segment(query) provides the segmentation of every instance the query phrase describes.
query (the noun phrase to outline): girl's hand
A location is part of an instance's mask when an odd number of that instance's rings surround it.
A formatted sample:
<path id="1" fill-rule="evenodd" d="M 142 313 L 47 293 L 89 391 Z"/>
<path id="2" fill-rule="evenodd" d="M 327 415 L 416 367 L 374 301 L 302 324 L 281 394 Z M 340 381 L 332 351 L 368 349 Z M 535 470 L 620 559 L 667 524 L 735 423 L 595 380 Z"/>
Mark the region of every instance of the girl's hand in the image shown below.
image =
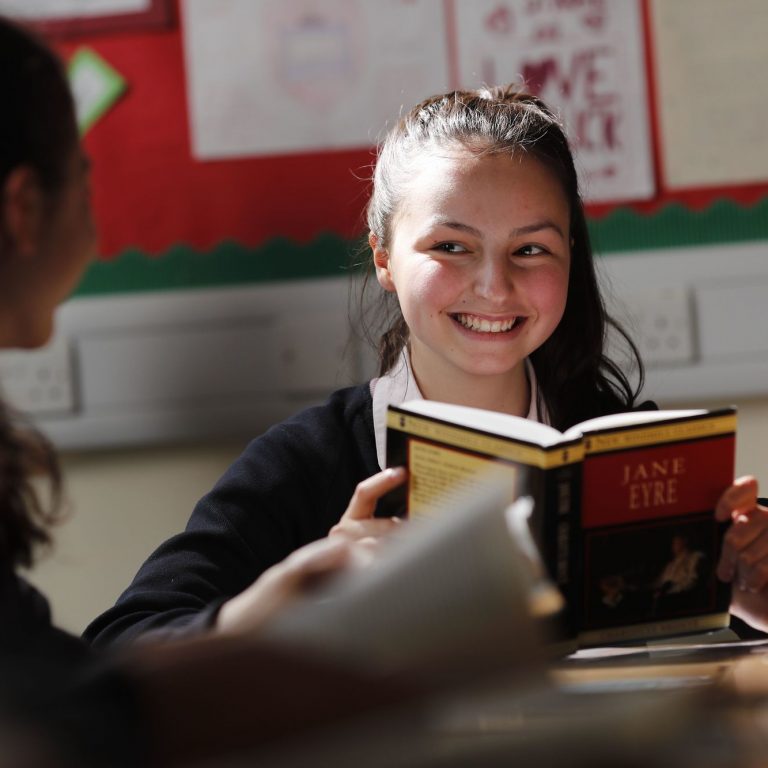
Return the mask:
<path id="1" fill-rule="evenodd" d="M 768 631 L 768 508 L 758 504 L 758 484 L 754 477 L 747 476 L 738 479 L 722 494 L 714 513 L 719 521 L 732 521 L 724 537 L 723 547 L 716 574 L 721 580 L 734 583 L 730 612 L 760 630 Z"/>
<path id="2" fill-rule="evenodd" d="M 403 484 L 408 476 L 404 467 L 385 469 L 359 483 L 345 512 L 338 523 L 330 530 L 329 537 L 333 539 L 340 538 L 355 541 L 374 546 L 378 539 L 394 530 L 403 521 L 399 518 L 373 518 L 378 500 L 388 492 Z"/>
<path id="3" fill-rule="evenodd" d="M 353 545 L 347 540 L 340 538 L 331 540 L 327 538 L 311 543 L 295 551 L 284 560 L 267 570 L 249 587 L 223 605 L 218 613 L 215 629 L 219 633 L 233 634 L 256 633 L 274 615 L 286 605 L 333 574 L 352 564 L 354 558 Z"/>
<path id="4" fill-rule="evenodd" d="M 295 551 L 284 560 L 266 571 L 248 588 L 222 605 L 218 614 L 215 627 L 216 632 L 231 634 L 255 633 L 276 613 L 292 600 L 310 590 L 327 577 L 349 566 L 363 566 L 371 560 L 370 550 L 379 538 L 395 528 L 400 522 L 399 518 L 374 520 L 373 516 L 378 498 L 404 482 L 407 474 L 403 468 L 385 470 L 359 483 L 347 509 L 338 524 L 334 526 L 327 538 L 316 541 Z"/>

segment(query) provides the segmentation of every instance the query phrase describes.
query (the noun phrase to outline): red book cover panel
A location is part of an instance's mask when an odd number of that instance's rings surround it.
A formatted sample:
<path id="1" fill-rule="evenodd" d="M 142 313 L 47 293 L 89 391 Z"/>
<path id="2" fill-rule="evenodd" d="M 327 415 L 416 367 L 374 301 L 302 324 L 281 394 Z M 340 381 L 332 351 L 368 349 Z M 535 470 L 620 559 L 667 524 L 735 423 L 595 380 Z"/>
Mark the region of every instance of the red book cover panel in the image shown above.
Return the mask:
<path id="1" fill-rule="evenodd" d="M 719 496 L 733 480 L 735 441 L 733 433 L 715 437 L 685 442 L 677 442 L 600 454 L 589 455 L 584 459 L 582 497 L 582 524 L 584 528 L 623 525 L 644 520 L 672 517 L 711 510 Z"/>

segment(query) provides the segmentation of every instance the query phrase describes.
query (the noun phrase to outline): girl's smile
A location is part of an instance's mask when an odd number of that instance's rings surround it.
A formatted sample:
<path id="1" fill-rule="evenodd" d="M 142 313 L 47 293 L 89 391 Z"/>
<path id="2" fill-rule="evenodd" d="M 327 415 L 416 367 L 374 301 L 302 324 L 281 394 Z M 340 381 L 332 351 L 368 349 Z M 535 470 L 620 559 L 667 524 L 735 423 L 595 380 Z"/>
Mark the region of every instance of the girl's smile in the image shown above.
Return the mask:
<path id="1" fill-rule="evenodd" d="M 476 315 L 464 313 L 456 313 L 451 316 L 461 327 L 478 335 L 478 339 L 482 339 L 493 340 L 494 335 L 501 334 L 509 334 L 510 332 L 519 330 L 525 321 L 524 317 L 519 316 L 501 319 L 495 318 L 481 317 Z M 505 340 L 501 336 L 500 340 Z"/>
<path id="2" fill-rule="evenodd" d="M 389 243 L 382 245 L 372 239 L 378 278 L 384 288 L 396 293 L 410 333 L 410 353 L 414 371 L 425 397 L 524 413 L 528 408 L 524 360 L 551 336 L 563 314 L 567 296 L 570 259 L 570 211 L 559 182 L 542 163 L 526 155 L 480 154 L 459 147 L 425 155 L 413 169 L 393 219 Z"/>

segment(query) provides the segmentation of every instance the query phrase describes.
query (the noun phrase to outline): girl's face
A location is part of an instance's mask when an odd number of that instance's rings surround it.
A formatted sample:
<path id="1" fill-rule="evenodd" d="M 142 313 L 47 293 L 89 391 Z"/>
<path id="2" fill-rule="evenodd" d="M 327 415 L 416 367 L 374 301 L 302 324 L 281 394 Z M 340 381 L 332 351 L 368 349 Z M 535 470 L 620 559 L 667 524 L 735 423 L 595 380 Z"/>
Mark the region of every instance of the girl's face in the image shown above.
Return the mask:
<path id="1" fill-rule="evenodd" d="M 58 259 L 61 265 L 61 299 L 66 298 L 75 287 L 88 263 L 95 257 L 97 245 L 96 230 L 91 209 L 90 162 L 79 146 L 71 155 L 68 180 L 59 197 L 50 230 L 60 250 L 65 249 L 67 254 Z"/>
<path id="2" fill-rule="evenodd" d="M 525 386 L 523 361 L 553 333 L 563 314 L 567 296 L 570 260 L 570 211 L 560 183 L 547 168 L 531 156 L 476 155 L 462 148 L 431 153 L 421 160 L 407 185 L 392 223 L 389 247 L 383 250 L 372 237 L 378 280 L 385 289 L 396 293 L 410 332 L 411 360 L 418 380 L 426 396 L 441 389 L 432 385 L 442 381 L 462 382 L 469 388 L 494 378 L 504 386 Z"/>
<path id="3" fill-rule="evenodd" d="M 97 244 L 96 231 L 92 214 L 90 194 L 90 165 L 81 148 L 77 147 L 69 157 L 69 170 L 67 180 L 55 199 L 48 229 L 49 237 L 42 250 L 50 257 L 52 283 L 51 290 L 57 304 L 69 295 L 76 286 L 89 262 L 95 257 Z"/>
<path id="4" fill-rule="evenodd" d="M 33 347 L 44 344 L 51 335 L 55 309 L 75 288 L 87 264 L 94 258 L 96 250 L 96 232 L 91 211 L 89 171 L 87 160 L 78 144 L 72 149 L 67 160 L 67 175 L 61 187 L 49 196 L 42 193 L 40 222 L 26 256 L 16 260 L 14 296 L 6 306 L 14 317 L 15 338 L 8 340 L 12 346 Z"/>

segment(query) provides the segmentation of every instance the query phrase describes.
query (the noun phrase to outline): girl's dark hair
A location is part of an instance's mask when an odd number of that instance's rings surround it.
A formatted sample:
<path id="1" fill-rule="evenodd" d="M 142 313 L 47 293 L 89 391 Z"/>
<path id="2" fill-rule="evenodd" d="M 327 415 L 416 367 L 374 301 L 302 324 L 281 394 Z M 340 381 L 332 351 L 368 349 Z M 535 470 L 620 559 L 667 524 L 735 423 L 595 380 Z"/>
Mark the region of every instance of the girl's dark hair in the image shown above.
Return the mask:
<path id="1" fill-rule="evenodd" d="M 4 182 L 14 168 L 25 165 L 33 168 L 43 189 L 54 195 L 66 179 L 69 154 L 78 140 L 73 99 L 62 63 L 50 49 L 30 31 L 0 17 L 0 95 L 3 105 L 3 118 L 0 122 L 0 181 Z"/>
<path id="2" fill-rule="evenodd" d="M 53 52 L 33 34 L 10 21 L 0 18 L 0 100 L 3 104 L 3 118 L 0 122 L 0 192 L 4 189 L 8 177 L 18 167 L 24 166 L 33 169 L 43 192 L 52 202 L 65 181 L 70 155 L 78 140 L 73 101 L 62 64 Z M 20 419 L 13 417 L 8 407 L 0 400 L 0 574 L 5 574 L 17 565 L 30 566 L 35 545 L 49 542 L 48 527 L 56 517 L 59 508 L 61 481 L 58 465 L 53 448 L 45 438 L 29 427 L 22 427 Z M 50 501 L 44 505 L 33 485 L 33 476 L 45 475 L 51 484 Z M 0 216 L 0 260 L 8 257 L 9 242 Z"/>
<path id="3" fill-rule="evenodd" d="M 546 166 L 560 182 L 570 207 L 571 265 L 565 313 L 555 331 L 531 356 L 540 391 L 553 425 L 561 430 L 590 417 L 632 408 L 643 382 L 643 368 L 638 351 L 626 332 L 607 314 L 597 282 L 588 230 L 572 154 L 561 124 L 544 102 L 512 85 L 468 91 L 455 91 L 425 99 L 403 116 L 381 144 L 373 178 L 373 188 L 367 211 L 368 227 L 383 248 L 389 247 L 392 223 L 403 195 L 402 189 L 415 163 L 425 150 L 458 144 L 478 155 L 525 152 Z M 410 334 L 396 301 L 386 294 L 384 311 L 386 328 L 379 342 L 380 375 L 392 369 Z M 606 331 L 611 326 L 626 344 L 631 365 L 637 371 L 638 385 L 634 389 L 620 367 L 605 355 Z"/>
<path id="4" fill-rule="evenodd" d="M 55 452 L 45 437 L 29 427 L 22 427 L 14 421 L 6 405 L 0 402 L 0 578 L 4 576 L 16 566 L 29 567 L 32 563 L 34 546 L 49 543 L 48 527 L 56 520 L 61 504 L 61 476 Z M 52 488 L 47 506 L 42 503 L 38 491 L 33 485 L 33 477 L 42 475 L 47 478 Z"/>

